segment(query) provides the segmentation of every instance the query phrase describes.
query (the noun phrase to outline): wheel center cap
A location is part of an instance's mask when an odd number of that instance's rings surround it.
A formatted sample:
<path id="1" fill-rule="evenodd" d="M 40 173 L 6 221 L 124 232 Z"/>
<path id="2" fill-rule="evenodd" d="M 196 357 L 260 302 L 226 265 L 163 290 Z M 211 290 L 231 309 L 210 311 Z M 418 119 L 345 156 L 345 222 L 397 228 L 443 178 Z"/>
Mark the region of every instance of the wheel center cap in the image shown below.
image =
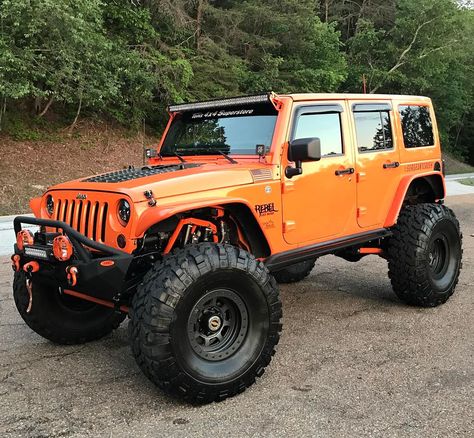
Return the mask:
<path id="1" fill-rule="evenodd" d="M 221 318 L 219 316 L 215 315 L 208 319 L 208 326 L 211 331 L 215 331 L 219 330 L 222 324 Z"/>

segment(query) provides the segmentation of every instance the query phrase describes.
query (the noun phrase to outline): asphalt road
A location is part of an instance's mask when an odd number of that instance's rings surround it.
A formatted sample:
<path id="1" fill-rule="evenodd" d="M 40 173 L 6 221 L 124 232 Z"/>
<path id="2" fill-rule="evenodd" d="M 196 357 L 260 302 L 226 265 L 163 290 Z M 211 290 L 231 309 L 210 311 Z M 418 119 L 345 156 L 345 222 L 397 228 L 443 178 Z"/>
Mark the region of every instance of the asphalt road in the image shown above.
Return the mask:
<path id="1" fill-rule="evenodd" d="M 433 309 L 418 309 L 404 306 L 392 295 L 384 261 L 371 255 L 355 265 L 330 256 L 321 259 L 308 279 L 296 285 L 281 287 L 284 309 L 284 331 L 275 359 L 258 383 L 241 395 L 218 404 L 194 407 L 169 399 L 149 383 L 136 366 L 128 348 L 126 324 L 103 340 L 82 346 L 58 347 L 37 336 L 22 322 L 15 309 L 11 296 L 11 271 L 8 258 L 0 257 L 0 436 L 54 437 L 85 436 L 187 436 L 191 437 L 254 436 L 330 437 L 377 436 L 423 437 L 474 436 L 474 333 L 473 308 L 474 274 L 474 195 L 450 197 L 448 203 L 459 216 L 464 234 L 464 267 L 456 293 L 446 305 Z"/>

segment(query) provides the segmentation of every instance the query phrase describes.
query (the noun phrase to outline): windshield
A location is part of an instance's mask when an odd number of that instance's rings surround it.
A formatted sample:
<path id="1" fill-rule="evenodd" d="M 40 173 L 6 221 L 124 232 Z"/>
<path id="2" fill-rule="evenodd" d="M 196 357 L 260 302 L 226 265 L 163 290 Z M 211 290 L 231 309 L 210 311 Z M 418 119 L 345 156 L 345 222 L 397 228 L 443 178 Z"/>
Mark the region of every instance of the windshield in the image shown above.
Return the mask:
<path id="1" fill-rule="evenodd" d="M 198 112 L 189 111 L 178 115 L 173 121 L 164 141 L 160 152 L 161 156 L 186 155 L 207 155 L 223 153 L 228 154 L 256 154 L 256 145 L 265 145 L 265 151 L 268 152 L 270 148 L 277 116 L 277 112 L 272 105 L 264 104 L 246 107 L 206 110 Z"/>

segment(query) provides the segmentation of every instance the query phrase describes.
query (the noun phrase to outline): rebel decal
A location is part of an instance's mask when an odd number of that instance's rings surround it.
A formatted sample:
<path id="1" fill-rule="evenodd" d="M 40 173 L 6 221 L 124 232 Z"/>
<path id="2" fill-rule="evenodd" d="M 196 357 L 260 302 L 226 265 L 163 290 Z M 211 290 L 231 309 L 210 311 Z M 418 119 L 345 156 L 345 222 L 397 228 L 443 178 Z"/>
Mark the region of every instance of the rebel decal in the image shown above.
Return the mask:
<path id="1" fill-rule="evenodd" d="M 274 203 L 268 203 L 264 204 L 259 204 L 255 205 L 255 211 L 258 213 L 259 217 L 263 216 L 272 215 L 277 212 L 279 211 L 275 209 Z"/>

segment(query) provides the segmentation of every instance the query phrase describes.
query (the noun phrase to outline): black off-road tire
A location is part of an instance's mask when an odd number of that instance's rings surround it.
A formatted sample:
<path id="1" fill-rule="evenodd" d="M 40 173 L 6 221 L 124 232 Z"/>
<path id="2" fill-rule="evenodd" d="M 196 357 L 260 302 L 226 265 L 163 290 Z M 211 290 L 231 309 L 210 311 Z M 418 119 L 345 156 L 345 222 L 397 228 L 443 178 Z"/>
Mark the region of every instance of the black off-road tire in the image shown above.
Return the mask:
<path id="1" fill-rule="evenodd" d="M 22 318 L 31 329 L 41 336 L 57 344 L 80 344 L 99 339 L 116 329 L 124 319 L 125 315 L 116 313 L 113 309 L 63 294 L 51 287 L 44 285 L 33 279 L 32 284 L 32 306 L 30 312 L 27 312 L 29 301 L 29 295 L 26 285 L 26 277 L 23 271 L 15 273 L 13 285 L 13 295 L 16 306 Z"/>
<path id="2" fill-rule="evenodd" d="M 424 307 L 434 307 L 446 302 L 454 292 L 462 265 L 462 235 L 460 231 L 459 223 L 454 214 L 447 206 L 436 204 L 419 204 L 404 207 L 400 213 L 397 223 L 393 230 L 393 235 L 388 242 L 388 259 L 389 275 L 393 289 L 399 299 L 408 304 Z"/>
<path id="3" fill-rule="evenodd" d="M 306 260 L 302 262 L 296 263 L 274 273 L 273 274 L 277 282 L 283 284 L 288 283 L 292 283 L 300 281 L 307 277 L 310 274 L 314 267 L 316 262 L 316 258 L 311 258 L 313 259 Z"/>
<path id="4" fill-rule="evenodd" d="M 203 243 L 175 250 L 148 272 L 133 298 L 130 313 L 129 333 L 133 354 L 140 368 L 150 380 L 167 393 L 191 403 L 200 404 L 223 400 L 242 392 L 264 373 L 265 368 L 270 362 L 280 337 L 282 309 L 276 282 L 262 262 L 256 260 L 254 256 L 241 249 L 229 245 Z M 238 336 L 231 342 L 202 345 L 198 342 L 203 335 L 218 336 L 207 331 L 211 326 L 210 313 L 201 312 L 202 308 L 211 304 L 222 307 L 227 297 L 231 297 L 222 321 L 226 319 L 234 300 L 234 316 L 222 324 L 222 331 L 225 324 L 234 321 L 235 329 L 228 329 L 224 337 L 235 332 Z M 220 307 L 211 307 L 213 312 L 220 312 Z"/>

